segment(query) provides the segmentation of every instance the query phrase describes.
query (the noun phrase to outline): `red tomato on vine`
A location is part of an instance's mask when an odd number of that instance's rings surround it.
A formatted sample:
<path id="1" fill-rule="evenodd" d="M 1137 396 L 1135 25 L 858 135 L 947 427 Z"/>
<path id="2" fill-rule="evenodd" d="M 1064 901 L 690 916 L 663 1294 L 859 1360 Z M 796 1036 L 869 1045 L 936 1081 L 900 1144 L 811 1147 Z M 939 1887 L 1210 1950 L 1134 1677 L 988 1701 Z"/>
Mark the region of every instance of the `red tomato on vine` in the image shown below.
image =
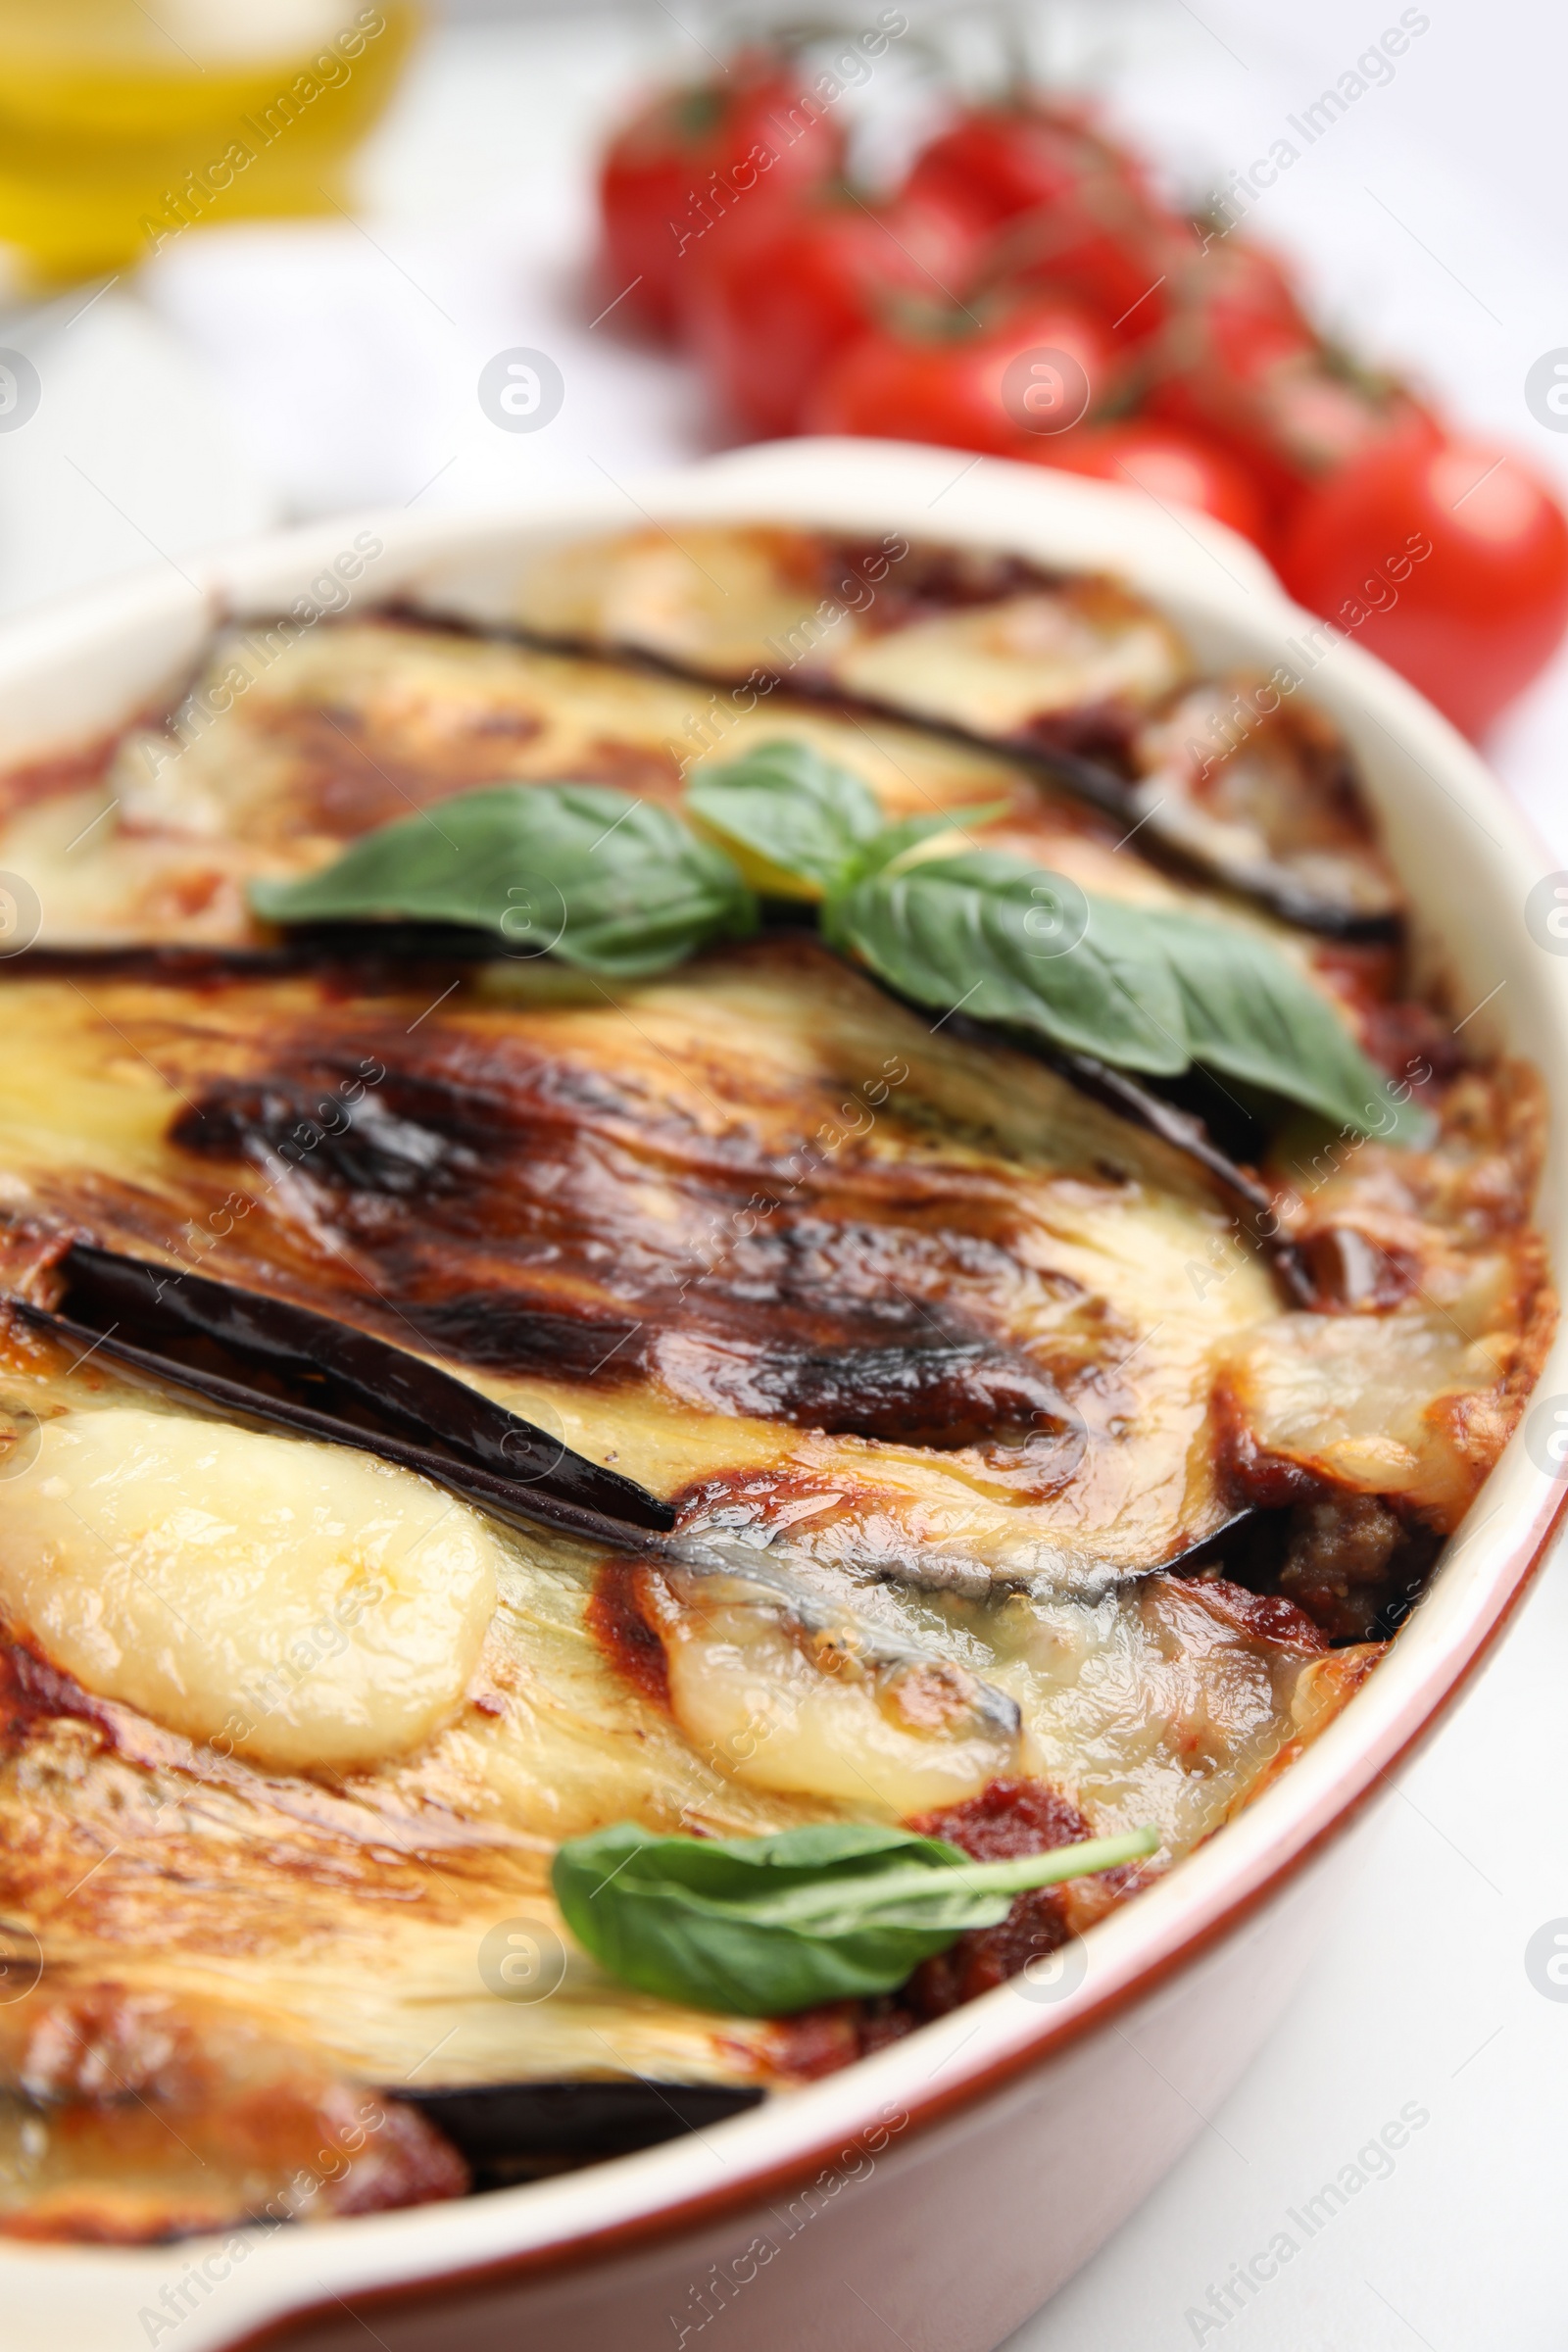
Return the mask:
<path id="1" fill-rule="evenodd" d="M 653 97 L 613 137 L 603 159 L 599 186 L 601 232 L 600 286 L 624 318 L 666 336 L 678 326 L 680 286 L 694 251 L 728 235 L 731 223 L 793 200 L 805 189 L 828 181 L 843 169 L 843 132 L 840 121 L 804 89 L 796 73 L 768 52 L 738 57 L 723 77 Z"/>
<path id="2" fill-rule="evenodd" d="M 1301 505 L 1280 553 L 1279 571 L 1293 594 L 1399 670 L 1465 732 L 1477 737 L 1551 657 L 1568 626 L 1568 520 L 1556 499 L 1519 460 L 1488 444 L 1453 439 L 1434 432 L 1376 449 L 1331 477 Z"/>

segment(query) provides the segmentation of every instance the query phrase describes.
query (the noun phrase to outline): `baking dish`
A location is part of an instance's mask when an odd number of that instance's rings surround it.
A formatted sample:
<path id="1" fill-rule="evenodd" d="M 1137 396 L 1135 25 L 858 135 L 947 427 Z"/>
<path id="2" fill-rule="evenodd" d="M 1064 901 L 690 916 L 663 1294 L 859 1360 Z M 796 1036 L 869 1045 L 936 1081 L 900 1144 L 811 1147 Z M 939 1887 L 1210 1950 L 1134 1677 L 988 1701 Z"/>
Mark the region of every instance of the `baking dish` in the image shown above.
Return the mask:
<path id="1" fill-rule="evenodd" d="M 785 2344 L 814 2326 L 834 2344 L 993 2345 L 1084 2259 L 1161 2173 L 1246 2063 L 1309 1957 L 1352 1823 L 1482 1654 L 1546 1544 L 1560 1493 L 1527 1443 L 1538 1400 L 1390 1657 L 1321 1741 L 1219 1838 L 1079 1947 L 1083 1964 L 1010 1984 L 839 2076 L 731 2122 L 630 2158 L 457 2205 L 137 2253 L 4 2249 L 0 2263 L 19 2345 L 158 2343 L 223 2345 L 284 2333 L 306 2344 L 351 2343 L 369 2326 L 389 2345 L 509 2341 L 522 2326 L 563 2346 L 685 2342 L 723 2319 L 751 2344 Z M 1555 1072 L 1568 1023 L 1565 974 L 1526 929 L 1525 903 L 1542 865 L 1475 756 L 1401 683 L 1288 605 L 1254 554 L 1223 531 L 1167 514 L 1143 498 L 1017 467 L 889 446 L 798 444 L 735 456 L 658 483 L 568 496 L 494 520 L 357 518 L 261 542 L 181 574 L 149 574 L 17 626 L 0 645 L 0 759 L 17 762 L 76 742 L 177 689 L 216 615 L 396 602 L 503 621 L 512 576 L 544 548 L 638 520 L 734 519 L 890 531 L 1122 575 L 1167 612 L 1202 660 L 1266 669 L 1289 658 L 1352 743 L 1431 954 L 1488 1040 Z M 1561 1255 L 1561 1143 L 1555 1118 L 1540 1217 L 1555 1261 Z M 358 540 L 379 546 L 349 589 L 335 561 Z M 1560 1348 L 1543 1373 L 1542 1400 L 1565 1386 Z"/>

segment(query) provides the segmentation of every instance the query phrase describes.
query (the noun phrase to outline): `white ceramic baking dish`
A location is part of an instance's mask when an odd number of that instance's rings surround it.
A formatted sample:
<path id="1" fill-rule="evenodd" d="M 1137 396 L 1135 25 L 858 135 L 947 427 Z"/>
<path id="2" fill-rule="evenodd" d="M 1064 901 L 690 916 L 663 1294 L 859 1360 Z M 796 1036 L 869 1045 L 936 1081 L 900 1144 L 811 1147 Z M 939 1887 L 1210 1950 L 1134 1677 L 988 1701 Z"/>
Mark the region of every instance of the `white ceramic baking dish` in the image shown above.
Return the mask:
<path id="1" fill-rule="evenodd" d="M 1564 1492 L 1516 1436 L 1390 1656 L 1320 1741 L 1214 1840 L 1089 1936 L 1083 1976 L 1008 1984 L 849 2070 L 722 2125 L 625 2159 L 462 2203 L 150 2250 L 40 2249 L 0 2241 L 0 2306 L 9 2352 L 124 2352 L 175 2341 L 179 2352 L 277 2340 L 321 2349 L 549 2346 L 551 2352 L 677 2352 L 716 2329 L 751 2352 L 817 2345 L 843 2352 L 986 2352 L 1082 2263 L 1179 2154 L 1272 2027 L 1325 1924 L 1355 1824 L 1487 1651 L 1546 1547 Z M 1301 669 L 1312 626 L 1240 539 L 1137 494 L 1025 467 L 891 444 L 799 442 L 736 454 L 655 482 L 564 495 L 496 518 L 364 516 L 271 537 L 180 570 L 171 565 L 76 599 L 0 633 L 0 763 L 76 744 L 178 687 L 215 614 L 341 602 L 342 557 L 365 529 L 380 544 L 351 591 L 359 607 L 392 598 L 504 619 L 515 566 L 542 544 L 650 521 L 678 533 L 683 517 L 775 520 L 1005 549 L 1047 564 L 1117 571 L 1162 606 L 1207 662 Z M 1410 688 L 1348 642 L 1315 660 L 1308 688 L 1349 736 L 1431 949 L 1489 1043 L 1531 1057 L 1554 1090 L 1550 1152 L 1541 1213 L 1560 1281 L 1568 1256 L 1563 1071 L 1568 1068 L 1568 961 L 1531 939 L 1524 904 L 1546 865 L 1475 754 Z M 1558 1343 L 1537 1396 L 1568 1391 L 1568 1346 Z"/>

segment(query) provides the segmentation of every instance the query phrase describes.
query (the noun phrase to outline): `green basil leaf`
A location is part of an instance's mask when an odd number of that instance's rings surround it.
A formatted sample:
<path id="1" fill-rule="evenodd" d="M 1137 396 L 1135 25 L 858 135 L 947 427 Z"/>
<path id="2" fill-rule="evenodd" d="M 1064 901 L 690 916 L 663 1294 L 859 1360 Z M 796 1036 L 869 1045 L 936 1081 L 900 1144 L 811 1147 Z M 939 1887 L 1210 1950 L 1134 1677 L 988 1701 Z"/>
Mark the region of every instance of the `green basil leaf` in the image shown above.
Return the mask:
<path id="1" fill-rule="evenodd" d="M 636 1988 L 687 2005 L 747 2015 L 781 2015 L 826 2002 L 893 1990 L 919 1963 L 966 1930 L 1000 1923 L 1019 1890 L 1116 1866 L 1154 1851 L 1158 1838 L 1152 1829 L 990 1864 L 977 1864 L 946 1841 L 869 1825 L 824 1824 L 743 1840 L 653 1836 L 633 1823 L 622 1823 L 563 1844 L 552 1867 L 554 1891 L 571 1933 L 610 1974 Z"/>
<path id="2" fill-rule="evenodd" d="M 1229 1076 L 1285 1097 L 1361 1134 L 1377 1134 L 1391 1140 L 1417 1140 L 1429 1125 L 1418 1105 L 1396 1103 L 1387 1079 L 1363 1054 L 1342 1015 L 1271 942 L 1249 930 L 1184 913 L 1156 910 L 1147 917 L 1167 954 L 1181 992 L 1186 1026 L 1194 1058 Z"/>
<path id="3" fill-rule="evenodd" d="M 1007 812 L 1010 805 L 1004 801 L 910 816 L 883 829 L 863 848 L 856 870 L 848 879 L 858 880 L 881 870 L 927 842 L 943 835 L 963 834 Z"/>
<path id="4" fill-rule="evenodd" d="M 1151 1074 L 1177 1075 L 1191 1060 L 1180 992 L 1163 950 L 1142 911 L 1102 898 L 1091 901 L 1069 880 L 1003 851 L 980 850 L 874 870 L 828 902 L 823 929 L 831 944 L 851 950 L 893 989 L 922 1004 L 1037 1031 L 1061 1046 Z"/>
<path id="5" fill-rule="evenodd" d="M 279 924 L 370 922 L 393 919 L 473 927 L 498 933 L 502 952 L 523 956 L 551 953 L 567 962 L 615 976 L 636 977 L 669 968 L 714 939 L 745 936 L 757 927 L 756 902 L 731 860 L 666 810 L 612 787 L 568 783 L 484 786 L 436 803 L 430 810 L 384 825 L 355 842 L 330 867 L 298 881 L 261 881 L 251 885 L 251 904 L 263 918 Z"/>
<path id="6" fill-rule="evenodd" d="M 779 740 L 765 743 L 736 761 L 699 771 L 687 786 L 687 807 L 727 845 L 751 855 L 753 880 L 773 894 L 816 899 L 840 886 L 855 871 L 862 849 L 882 831 L 883 819 L 877 798 L 858 775 L 832 762 L 803 741 Z"/>

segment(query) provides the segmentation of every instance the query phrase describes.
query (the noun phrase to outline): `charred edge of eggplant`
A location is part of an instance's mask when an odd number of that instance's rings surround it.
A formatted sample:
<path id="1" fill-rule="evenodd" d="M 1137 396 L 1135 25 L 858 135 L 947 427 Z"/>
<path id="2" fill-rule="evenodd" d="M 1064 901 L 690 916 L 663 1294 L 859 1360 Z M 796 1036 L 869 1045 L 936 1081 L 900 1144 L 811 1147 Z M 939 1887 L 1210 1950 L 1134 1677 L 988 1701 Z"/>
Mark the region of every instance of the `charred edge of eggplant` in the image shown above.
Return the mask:
<path id="1" fill-rule="evenodd" d="M 388 921 L 291 925 L 278 943 L 262 946 L 157 942 L 31 946 L 9 959 L 16 969 L 42 976 L 67 975 L 78 970 L 189 985 L 208 977 L 277 978 L 335 966 L 348 974 L 386 972 L 387 980 L 406 987 L 412 968 L 505 959 L 508 954 L 499 934 L 478 928 Z"/>
<path id="2" fill-rule="evenodd" d="M 55 1269 L 67 1279 L 60 1310 L 102 1331 L 124 1318 L 142 1341 L 160 1340 L 179 1344 L 216 1348 L 281 1385 L 290 1396 L 357 1426 L 368 1416 L 375 1434 L 398 1434 L 455 1454 L 475 1469 L 527 1484 L 608 1518 L 666 1533 L 673 1524 L 673 1512 L 637 1482 L 572 1452 L 548 1434 L 438 1366 L 367 1331 L 270 1294 L 255 1292 L 74 1242 Z"/>
<path id="3" fill-rule="evenodd" d="M 1269 1192 L 1216 1145 L 1203 1120 L 1094 1057 L 1051 1045 L 1030 1033 L 993 1027 L 956 1012 L 948 1017 L 955 1033 L 981 1043 L 1006 1042 L 1050 1066 L 1090 1097 L 1200 1163 L 1242 1209 L 1247 1232 L 1273 1263 L 1292 1302 L 1308 1308 L 1321 1303 L 1321 1294 L 1296 1246 L 1260 1221 L 1276 1218 Z M 415 924 L 376 925 L 374 946 L 366 943 L 367 926 L 303 926 L 288 948 L 265 962 L 242 951 L 231 956 L 201 950 L 202 966 L 244 973 L 318 969 L 324 956 L 347 969 L 378 969 L 402 948 L 409 958 L 386 976 L 400 985 L 408 978 L 408 960 L 435 966 L 456 961 L 488 961 L 499 953 L 494 935 L 474 930 L 452 931 Z M 134 952 L 141 968 L 177 982 L 191 978 L 190 967 L 170 960 L 166 949 Z M 803 925 L 796 919 L 777 920 L 771 904 L 765 932 L 799 936 Z M 922 1017 L 930 1009 L 863 972 L 886 994 Z M 101 959 L 84 955 L 79 960 L 101 966 Z M 348 1329 L 322 1317 L 329 1330 Z"/>
<path id="4" fill-rule="evenodd" d="M 545 1527 L 616 1550 L 640 1551 L 674 1526 L 674 1513 L 653 1496 L 646 1499 L 660 1517 L 659 1530 L 632 1524 L 554 1493 L 546 1482 L 511 1479 L 390 1433 L 366 1427 L 147 1348 L 91 1326 L 14 1298 L 6 1302 L 31 1326 L 80 1350 L 76 1361 L 101 1353 L 157 1384 L 189 1394 L 232 1417 L 362 1451 L 412 1470 L 505 1520 Z"/>
<path id="5" fill-rule="evenodd" d="M 1268 1189 L 1216 1146 L 1201 1120 L 1122 1072 L 1087 1054 L 1052 1045 L 1034 1033 L 985 1024 L 956 1012 L 943 1022 L 952 1034 L 979 1044 L 1004 1042 L 1042 1062 L 1090 1098 L 1199 1163 L 1237 1204 L 1244 1229 L 1268 1259 L 1293 1304 L 1305 1307 L 1321 1305 L 1321 1295 L 1297 1246 L 1279 1232 L 1277 1211 Z M 919 1014 L 930 1010 L 879 982 L 885 993 Z"/>
<path id="6" fill-rule="evenodd" d="M 832 681 L 820 681 L 758 664 L 748 675 L 823 709 L 909 727 L 1037 772 L 1087 805 L 1128 826 L 1144 824 L 1134 787 L 1110 767 L 1077 754 L 1004 737 L 990 738 L 955 722 L 908 710 L 876 697 L 853 695 Z M 1244 874 L 1208 859 L 1191 846 L 1173 842 L 1155 824 L 1145 834 L 1152 862 L 1261 906 L 1295 927 L 1324 937 L 1355 942 L 1398 942 L 1405 933 L 1400 913 L 1366 914 L 1315 896 L 1279 867 Z M 542 653 L 609 663 L 721 691 L 740 682 L 734 672 L 707 671 L 645 648 L 507 624 L 480 625 L 455 615 L 394 602 L 378 609 L 383 619 L 466 637 L 514 643 Z"/>
<path id="7" fill-rule="evenodd" d="M 477 2191 L 498 2187 L 547 2172 L 631 2153 L 712 2126 L 760 2105 L 767 2094 L 759 2087 L 636 2081 L 565 2082 L 420 2089 L 399 2083 L 385 2095 L 416 2107 L 444 2133 L 469 2165 Z"/>
<path id="8" fill-rule="evenodd" d="M 1086 1055 L 1065 1052 L 1060 1058 L 1064 1073 L 1084 1091 L 1201 1164 L 1238 1205 L 1244 1230 L 1268 1259 L 1293 1304 L 1308 1308 L 1322 1306 L 1321 1294 L 1297 1245 L 1280 1232 L 1278 1213 L 1268 1189 L 1217 1148 L 1200 1120 L 1115 1069 Z"/>

